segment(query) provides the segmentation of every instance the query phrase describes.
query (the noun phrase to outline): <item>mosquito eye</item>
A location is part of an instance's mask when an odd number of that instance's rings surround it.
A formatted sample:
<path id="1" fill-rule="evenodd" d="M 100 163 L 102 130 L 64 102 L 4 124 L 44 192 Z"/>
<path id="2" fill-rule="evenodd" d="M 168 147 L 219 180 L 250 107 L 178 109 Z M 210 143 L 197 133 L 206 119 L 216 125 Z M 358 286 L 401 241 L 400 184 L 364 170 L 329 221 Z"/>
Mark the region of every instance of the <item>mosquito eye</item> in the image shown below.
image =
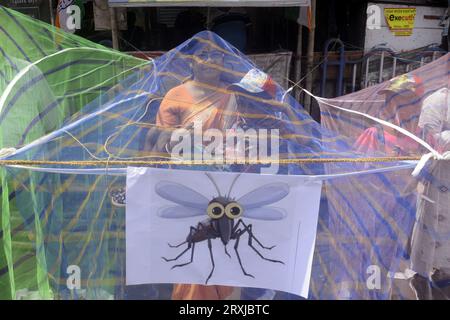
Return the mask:
<path id="1" fill-rule="evenodd" d="M 225 212 L 223 205 L 217 202 L 213 202 L 208 205 L 207 212 L 208 216 L 212 218 L 213 219 L 218 219 L 222 217 Z"/>
<path id="2" fill-rule="evenodd" d="M 226 215 L 231 219 L 235 219 L 240 217 L 243 213 L 243 209 L 238 203 L 234 202 L 232 203 L 230 203 L 226 206 L 225 211 Z"/>

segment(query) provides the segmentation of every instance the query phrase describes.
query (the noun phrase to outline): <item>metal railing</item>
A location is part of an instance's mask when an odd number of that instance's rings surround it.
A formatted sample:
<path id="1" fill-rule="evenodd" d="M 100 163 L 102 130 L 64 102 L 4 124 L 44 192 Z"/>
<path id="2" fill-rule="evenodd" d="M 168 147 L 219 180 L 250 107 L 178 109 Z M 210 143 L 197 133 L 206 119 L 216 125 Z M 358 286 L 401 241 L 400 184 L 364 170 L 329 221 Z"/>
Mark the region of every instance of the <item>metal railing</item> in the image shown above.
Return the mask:
<path id="1" fill-rule="evenodd" d="M 443 50 L 436 45 L 432 45 L 418 50 L 400 53 L 396 53 L 384 45 L 382 45 L 374 48 L 364 55 L 362 61 L 364 68 L 363 83 L 362 87 L 365 88 L 371 85 L 380 83 L 396 76 L 400 74 L 407 73 L 424 65 L 435 60 L 447 52 Z M 375 64 L 378 75 L 376 75 L 376 72 L 372 72 L 376 76 L 371 78 L 371 64 Z"/>
<path id="2" fill-rule="evenodd" d="M 321 85 L 320 96 L 326 97 L 326 85 L 328 78 L 328 66 L 338 66 L 338 72 L 335 87 L 336 87 L 334 96 L 339 96 L 365 88 L 382 82 L 401 74 L 409 72 L 426 64 L 433 61 L 447 53 L 446 51 L 433 44 L 423 48 L 411 51 L 399 53 L 395 52 L 384 44 L 374 47 L 361 58 L 353 60 L 348 60 L 345 55 L 345 44 L 339 39 L 328 39 L 325 45 L 322 69 Z M 330 46 L 334 47 L 338 44 L 338 58 L 334 60 L 329 59 Z M 346 84 L 350 82 L 345 77 L 345 70 L 349 64 L 351 67 L 351 78 L 349 90 L 345 90 Z"/>

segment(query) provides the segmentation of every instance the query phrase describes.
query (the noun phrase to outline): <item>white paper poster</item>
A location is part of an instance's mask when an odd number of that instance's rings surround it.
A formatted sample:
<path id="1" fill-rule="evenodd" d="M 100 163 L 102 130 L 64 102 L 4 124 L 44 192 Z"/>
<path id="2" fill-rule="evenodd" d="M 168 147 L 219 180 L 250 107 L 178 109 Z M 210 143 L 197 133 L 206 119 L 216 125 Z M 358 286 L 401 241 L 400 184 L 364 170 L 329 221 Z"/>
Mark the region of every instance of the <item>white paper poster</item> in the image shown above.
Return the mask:
<path id="1" fill-rule="evenodd" d="M 316 234 L 321 188 L 321 181 L 312 182 L 296 176 L 228 173 L 129 167 L 127 175 L 126 206 L 126 285 L 157 283 L 184 283 L 264 288 L 288 292 L 307 298 Z"/>

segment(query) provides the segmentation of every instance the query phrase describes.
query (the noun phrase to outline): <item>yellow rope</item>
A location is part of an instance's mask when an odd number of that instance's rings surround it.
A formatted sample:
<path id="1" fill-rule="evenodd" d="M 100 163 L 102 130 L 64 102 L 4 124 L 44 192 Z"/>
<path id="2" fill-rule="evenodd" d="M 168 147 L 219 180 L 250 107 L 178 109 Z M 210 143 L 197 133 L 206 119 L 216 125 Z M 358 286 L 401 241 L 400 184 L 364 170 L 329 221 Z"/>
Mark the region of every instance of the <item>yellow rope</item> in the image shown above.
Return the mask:
<path id="1" fill-rule="evenodd" d="M 87 166 L 135 166 L 158 165 L 205 165 L 228 164 L 269 164 L 273 163 L 284 164 L 299 164 L 322 163 L 359 163 L 382 162 L 409 161 L 420 160 L 421 157 L 417 156 L 406 156 L 404 157 L 378 157 L 356 158 L 313 158 L 291 159 L 285 159 L 273 160 L 269 159 L 259 160 L 239 159 L 230 161 L 204 160 L 186 160 L 182 161 L 178 160 L 125 160 L 112 160 L 106 161 L 102 160 L 92 161 L 94 160 L 78 161 L 59 161 L 37 160 L 0 160 L 0 166 L 15 166 L 13 165 L 28 166 L 59 165 L 68 166 L 78 166 L 82 167 Z"/>

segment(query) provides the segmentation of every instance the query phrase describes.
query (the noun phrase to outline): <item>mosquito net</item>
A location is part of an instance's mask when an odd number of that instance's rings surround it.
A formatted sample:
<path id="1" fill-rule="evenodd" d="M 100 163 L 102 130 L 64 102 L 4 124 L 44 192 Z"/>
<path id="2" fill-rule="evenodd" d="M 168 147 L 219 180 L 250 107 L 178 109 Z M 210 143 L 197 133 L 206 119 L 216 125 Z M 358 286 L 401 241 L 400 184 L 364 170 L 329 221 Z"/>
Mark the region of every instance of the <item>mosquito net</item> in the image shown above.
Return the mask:
<path id="1" fill-rule="evenodd" d="M 137 288 L 126 285 L 125 250 L 126 166 L 146 166 L 173 169 L 263 173 L 298 176 L 324 181 L 310 287 L 310 299 L 389 299 L 395 296 L 406 298 L 395 286 L 395 277 L 425 260 L 424 273 L 436 265 L 434 255 L 425 258 L 413 241 L 413 230 L 417 229 L 416 221 L 418 192 L 437 192 L 446 182 L 428 184 L 427 177 L 436 175 L 445 154 L 448 99 L 448 55 L 413 72 L 353 94 L 334 99 L 316 98 L 321 108 L 321 124 L 313 120 L 295 99 L 235 48 L 212 32 L 202 32 L 156 59 L 142 60 L 99 46 L 0 6 L 0 47 L 0 91 L 1 203 L 0 294 L 2 298 L 95 299 L 117 299 L 138 298 L 171 299 L 171 285 L 148 285 Z M 211 130 L 238 134 L 243 130 L 247 133 L 243 145 L 233 144 L 205 155 L 210 140 L 196 140 L 196 130 Z M 241 288 L 241 299 L 254 299 L 268 297 L 297 298 L 291 295 L 264 289 Z M 171 139 L 181 129 L 195 134 L 188 152 L 178 152 Z M 81 290 L 72 290 L 67 286 L 68 273 L 74 264 L 81 269 Z M 271 136 L 265 153 L 252 149 L 250 141 L 257 135 Z M 411 174 L 421 156 L 430 153 L 433 157 L 415 177 Z M 415 236 L 435 240 L 446 232 L 444 228 L 431 235 L 415 232 Z M 434 206 L 430 210 L 438 214 L 442 206 Z M 380 281 L 370 281 L 374 273 Z"/>

